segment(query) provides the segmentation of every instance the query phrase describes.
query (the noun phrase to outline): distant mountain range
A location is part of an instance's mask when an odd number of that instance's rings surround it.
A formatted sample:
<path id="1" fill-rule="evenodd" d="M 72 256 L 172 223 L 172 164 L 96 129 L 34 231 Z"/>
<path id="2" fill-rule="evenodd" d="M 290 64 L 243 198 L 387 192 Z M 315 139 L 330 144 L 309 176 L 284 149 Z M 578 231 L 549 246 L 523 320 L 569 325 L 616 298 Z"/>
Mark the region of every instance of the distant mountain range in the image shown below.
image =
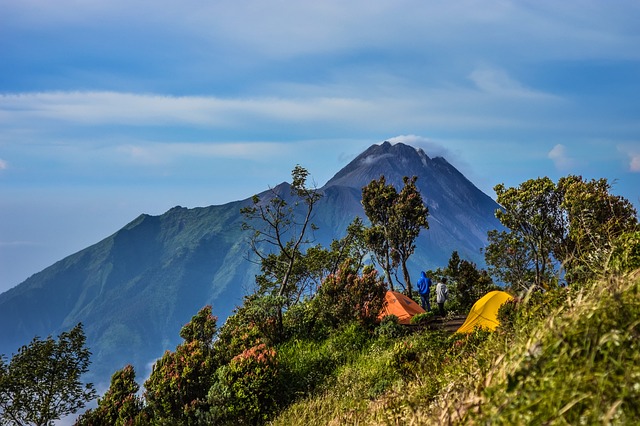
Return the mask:
<path id="1" fill-rule="evenodd" d="M 242 297 L 253 289 L 258 267 L 247 259 L 249 252 L 249 233 L 241 230 L 242 217 L 240 209 L 251 204 L 251 199 L 221 205 L 189 209 L 176 206 L 160 216 L 141 215 L 109 237 L 48 267 L 7 292 L 0 294 L 0 352 L 9 356 L 35 336 L 56 335 L 80 322 L 84 323 L 88 346 L 92 350 L 91 381 L 108 384 L 111 373 L 129 363 L 133 364 L 140 378 L 147 374 L 151 363 L 167 349 L 173 350 L 179 341 L 179 330 L 203 305 L 211 304 L 221 324 L 242 301 Z M 429 230 L 423 231 L 416 242 L 416 250 L 409 263 L 409 268 L 417 279 L 420 271 L 445 266 L 453 250 L 457 250 L 461 257 L 484 265 L 480 249 L 486 245 L 487 230 L 502 228 L 494 214 L 499 207 L 490 197 L 483 193 L 442 157 L 429 158 L 424 151 L 402 144 L 384 143 L 370 147 L 341 170 L 320 189 L 324 196 L 318 204 L 313 222 L 320 228 L 315 234 L 316 241 L 326 246 L 334 239 L 343 237 L 347 226 L 357 215 L 366 220 L 360 201 L 362 187 L 383 174 L 389 182 L 401 189 L 403 176 L 418 176 L 417 186 L 429 208 Z M 289 183 L 282 183 L 273 189 L 288 194 Z M 258 195 L 268 197 L 268 191 Z"/>

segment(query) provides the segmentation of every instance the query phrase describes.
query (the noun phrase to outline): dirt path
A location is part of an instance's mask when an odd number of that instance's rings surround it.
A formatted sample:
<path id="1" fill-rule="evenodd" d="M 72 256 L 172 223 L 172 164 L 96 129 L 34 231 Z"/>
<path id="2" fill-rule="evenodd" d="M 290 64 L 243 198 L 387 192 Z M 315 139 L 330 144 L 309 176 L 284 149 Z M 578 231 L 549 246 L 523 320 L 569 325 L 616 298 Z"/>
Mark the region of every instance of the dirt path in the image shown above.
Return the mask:
<path id="1" fill-rule="evenodd" d="M 453 333 L 465 322 L 466 318 L 466 316 L 455 316 L 445 321 L 440 323 L 440 328 L 448 332 Z"/>
<path id="2" fill-rule="evenodd" d="M 423 329 L 425 328 L 433 330 L 443 330 L 450 333 L 454 333 L 466 320 L 466 316 L 453 316 L 453 317 L 445 319 L 438 317 L 431 319 L 428 323 L 421 325 L 410 325 L 415 330 Z"/>

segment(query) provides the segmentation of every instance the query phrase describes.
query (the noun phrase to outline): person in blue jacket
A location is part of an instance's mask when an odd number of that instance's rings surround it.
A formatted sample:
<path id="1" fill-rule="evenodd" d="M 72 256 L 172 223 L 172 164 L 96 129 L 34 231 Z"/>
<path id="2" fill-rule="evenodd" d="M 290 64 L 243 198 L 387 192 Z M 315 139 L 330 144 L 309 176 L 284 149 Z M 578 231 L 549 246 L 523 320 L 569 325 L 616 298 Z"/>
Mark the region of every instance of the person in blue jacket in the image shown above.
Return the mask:
<path id="1" fill-rule="evenodd" d="M 422 271 L 421 276 L 417 282 L 417 286 L 421 299 L 421 305 L 427 312 L 431 311 L 430 300 L 429 302 L 430 292 L 430 288 L 432 283 L 430 278 L 426 276 L 426 272 Z"/>

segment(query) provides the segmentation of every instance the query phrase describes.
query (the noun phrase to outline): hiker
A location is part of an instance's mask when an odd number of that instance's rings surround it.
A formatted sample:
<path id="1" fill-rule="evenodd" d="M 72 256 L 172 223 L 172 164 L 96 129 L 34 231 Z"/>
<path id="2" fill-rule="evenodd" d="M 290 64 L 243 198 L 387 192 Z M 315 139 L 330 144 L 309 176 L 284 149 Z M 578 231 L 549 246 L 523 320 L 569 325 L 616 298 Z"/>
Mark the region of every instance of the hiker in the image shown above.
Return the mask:
<path id="1" fill-rule="evenodd" d="M 444 305 L 448 297 L 448 289 L 446 285 L 447 279 L 442 277 L 442 280 L 437 284 L 436 289 L 436 300 L 439 308 L 439 312 L 442 317 L 445 317 L 445 312 Z"/>
<path id="2" fill-rule="evenodd" d="M 430 288 L 432 283 L 430 278 L 426 276 L 426 274 L 423 270 L 420 277 L 417 282 L 417 287 L 421 298 L 421 302 L 422 308 L 426 310 L 424 311 L 431 312 L 430 299 L 429 301 L 430 295 Z"/>

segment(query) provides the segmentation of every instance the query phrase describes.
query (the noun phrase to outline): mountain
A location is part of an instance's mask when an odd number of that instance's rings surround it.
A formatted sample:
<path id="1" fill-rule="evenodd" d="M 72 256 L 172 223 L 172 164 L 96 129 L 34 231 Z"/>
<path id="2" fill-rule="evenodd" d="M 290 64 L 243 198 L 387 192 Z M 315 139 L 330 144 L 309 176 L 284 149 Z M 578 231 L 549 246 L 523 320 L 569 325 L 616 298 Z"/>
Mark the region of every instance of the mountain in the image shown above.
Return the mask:
<path id="1" fill-rule="evenodd" d="M 0 352 L 9 355 L 36 336 L 56 335 L 80 322 L 84 324 L 88 345 L 92 352 L 91 380 L 98 384 L 107 384 L 111 373 L 129 363 L 133 364 L 140 378 L 146 376 L 153 361 L 179 344 L 179 330 L 203 305 L 211 304 L 221 324 L 242 301 L 243 296 L 252 290 L 258 267 L 249 260 L 248 232 L 241 230 L 243 219 L 239 209 L 252 203 L 248 199 L 223 205 L 189 209 L 177 206 L 159 216 L 142 215 L 109 237 L 48 267 L 0 296 Z M 480 250 L 486 243 L 486 231 L 502 227 L 493 215 L 498 206 L 442 157 L 429 158 L 424 151 L 402 144 L 383 143 L 368 148 L 319 189 L 324 195 L 318 204 L 313 222 L 319 227 L 314 239 L 323 246 L 344 235 L 347 226 L 356 216 L 365 217 L 360 203 L 362 187 L 382 175 L 400 189 L 403 176 L 418 176 L 417 186 L 429 208 L 429 230 L 421 233 L 416 242 L 416 250 L 408 265 L 415 277 L 422 270 L 445 266 L 453 250 L 458 250 L 460 257 L 484 264 Z M 287 182 L 272 189 L 286 197 L 290 188 Z M 264 191 L 259 197 L 267 198 L 272 191 Z"/>

